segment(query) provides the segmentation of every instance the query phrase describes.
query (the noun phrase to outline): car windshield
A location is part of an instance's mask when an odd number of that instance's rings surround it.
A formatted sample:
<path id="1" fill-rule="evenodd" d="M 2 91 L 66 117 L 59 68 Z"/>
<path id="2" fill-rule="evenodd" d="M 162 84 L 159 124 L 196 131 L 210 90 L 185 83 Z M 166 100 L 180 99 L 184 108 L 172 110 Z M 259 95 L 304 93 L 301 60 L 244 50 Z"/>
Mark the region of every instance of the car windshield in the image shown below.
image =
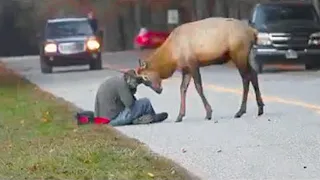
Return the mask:
<path id="1" fill-rule="evenodd" d="M 318 22 L 318 19 L 317 14 L 313 6 L 309 5 L 296 5 L 292 4 L 294 5 L 264 5 L 257 7 L 255 14 L 253 18 L 253 21 L 256 26 L 260 26 L 264 25 L 268 23 L 272 23 L 281 20 L 308 20 Z"/>
<path id="2" fill-rule="evenodd" d="M 87 20 L 84 20 L 80 21 L 72 21 L 56 22 L 48 23 L 47 27 L 47 31 L 46 34 L 47 38 L 62 38 L 72 36 L 83 36 L 92 35 L 93 33 L 93 31 L 88 21 Z"/>

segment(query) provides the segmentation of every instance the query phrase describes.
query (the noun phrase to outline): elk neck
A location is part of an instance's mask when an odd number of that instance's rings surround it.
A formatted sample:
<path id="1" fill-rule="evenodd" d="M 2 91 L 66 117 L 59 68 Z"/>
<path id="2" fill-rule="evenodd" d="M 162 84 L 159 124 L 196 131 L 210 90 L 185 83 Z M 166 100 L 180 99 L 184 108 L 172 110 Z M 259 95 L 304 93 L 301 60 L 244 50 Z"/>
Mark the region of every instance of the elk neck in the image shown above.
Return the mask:
<path id="1" fill-rule="evenodd" d="M 158 72 L 161 79 L 166 79 L 172 76 L 175 71 L 177 66 L 177 62 L 172 58 L 172 48 L 170 48 L 169 41 L 170 43 L 169 39 L 164 43 L 158 48 L 155 51 L 147 60 L 148 68 L 149 69 L 152 71 L 154 71 Z"/>

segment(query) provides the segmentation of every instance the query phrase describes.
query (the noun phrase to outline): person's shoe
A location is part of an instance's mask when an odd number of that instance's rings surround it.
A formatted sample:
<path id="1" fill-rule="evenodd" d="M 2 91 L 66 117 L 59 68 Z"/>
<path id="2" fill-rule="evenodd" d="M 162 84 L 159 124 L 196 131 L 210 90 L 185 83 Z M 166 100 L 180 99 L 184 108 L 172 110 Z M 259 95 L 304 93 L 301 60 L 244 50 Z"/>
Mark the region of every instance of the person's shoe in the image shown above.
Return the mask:
<path id="1" fill-rule="evenodd" d="M 168 117 L 168 113 L 164 112 L 156 114 L 153 116 L 153 120 L 152 123 L 158 123 L 163 121 L 167 119 Z"/>
<path id="2" fill-rule="evenodd" d="M 132 124 L 149 124 L 154 121 L 154 117 L 152 115 L 148 114 L 146 115 L 144 115 L 134 120 L 133 120 Z"/>

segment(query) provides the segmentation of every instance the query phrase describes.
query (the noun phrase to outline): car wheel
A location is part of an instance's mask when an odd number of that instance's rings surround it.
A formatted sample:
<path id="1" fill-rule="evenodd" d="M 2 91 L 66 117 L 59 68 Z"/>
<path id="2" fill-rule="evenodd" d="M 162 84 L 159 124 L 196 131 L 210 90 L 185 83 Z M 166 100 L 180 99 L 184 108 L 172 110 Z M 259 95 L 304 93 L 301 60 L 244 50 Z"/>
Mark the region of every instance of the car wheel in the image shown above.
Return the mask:
<path id="1" fill-rule="evenodd" d="M 100 56 L 99 58 L 95 59 L 92 60 L 89 65 L 91 71 L 92 70 L 101 70 L 102 68 L 102 60 Z"/>
<path id="2" fill-rule="evenodd" d="M 51 66 L 47 63 L 45 62 L 43 58 L 40 58 L 40 64 L 41 72 L 45 74 L 50 73 L 52 73 L 53 70 L 51 69 L 53 69 L 52 66 Z"/>
<path id="3" fill-rule="evenodd" d="M 319 65 L 311 63 L 309 64 L 305 64 L 305 69 L 308 70 L 314 70 L 319 69 Z"/>

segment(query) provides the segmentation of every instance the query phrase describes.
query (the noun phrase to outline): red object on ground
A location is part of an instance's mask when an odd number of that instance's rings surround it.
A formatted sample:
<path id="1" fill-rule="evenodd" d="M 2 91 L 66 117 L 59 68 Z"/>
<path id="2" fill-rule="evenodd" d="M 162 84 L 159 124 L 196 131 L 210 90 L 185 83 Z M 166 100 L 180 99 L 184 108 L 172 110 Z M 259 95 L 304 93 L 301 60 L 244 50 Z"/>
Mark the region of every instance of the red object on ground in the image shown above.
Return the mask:
<path id="1" fill-rule="evenodd" d="M 146 28 L 141 28 L 138 34 L 135 38 L 134 41 L 135 41 L 135 45 L 140 48 L 155 48 L 161 45 L 166 39 L 169 36 L 170 32 L 155 31 L 149 30 Z"/>
<path id="2" fill-rule="evenodd" d="M 101 117 L 95 117 L 94 120 L 94 124 L 107 124 L 111 121 L 109 119 Z"/>
<path id="3" fill-rule="evenodd" d="M 89 118 L 86 116 L 80 116 L 78 119 L 78 123 L 81 124 L 88 124 L 89 122 Z"/>

